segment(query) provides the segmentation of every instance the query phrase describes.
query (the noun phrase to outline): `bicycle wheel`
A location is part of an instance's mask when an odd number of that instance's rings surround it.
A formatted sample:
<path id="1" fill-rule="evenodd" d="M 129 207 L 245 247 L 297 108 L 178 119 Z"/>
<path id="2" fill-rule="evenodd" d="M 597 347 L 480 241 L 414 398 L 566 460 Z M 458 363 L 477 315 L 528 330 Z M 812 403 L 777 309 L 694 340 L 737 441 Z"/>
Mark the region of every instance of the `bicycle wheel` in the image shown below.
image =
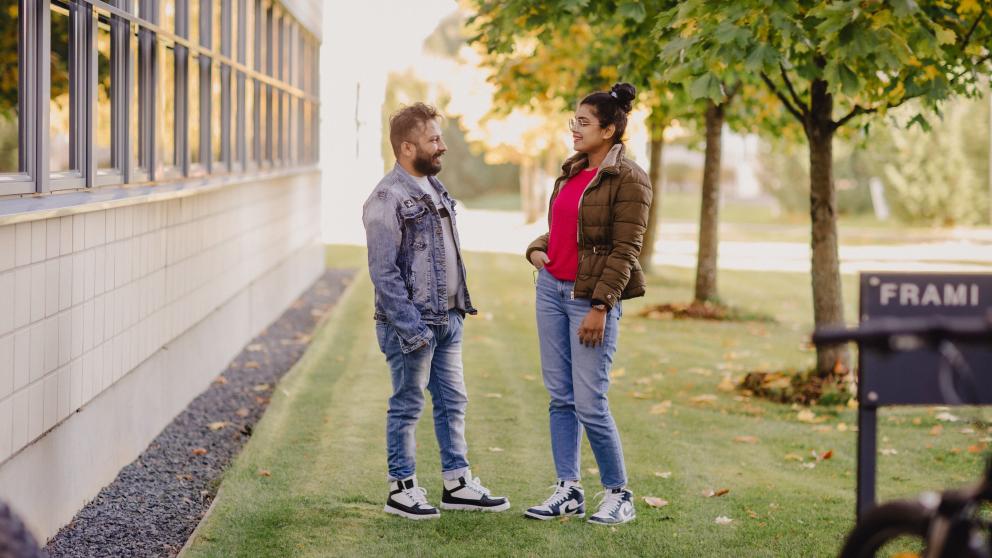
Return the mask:
<path id="1" fill-rule="evenodd" d="M 23 523 L 6 504 L 0 501 L 0 558 L 40 558 L 47 557 L 47 553 L 41 550 L 33 536 L 27 529 Z"/>
<path id="2" fill-rule="evenodd" d="M 840 558 L 873 558 L 877 556 L 923 556 L 925 549 L 926 537 L 930 522 L 931 511 L 920 503 L 897 501 L 879 505 L 868 512 L 849 534 L 840 554 Z"/>

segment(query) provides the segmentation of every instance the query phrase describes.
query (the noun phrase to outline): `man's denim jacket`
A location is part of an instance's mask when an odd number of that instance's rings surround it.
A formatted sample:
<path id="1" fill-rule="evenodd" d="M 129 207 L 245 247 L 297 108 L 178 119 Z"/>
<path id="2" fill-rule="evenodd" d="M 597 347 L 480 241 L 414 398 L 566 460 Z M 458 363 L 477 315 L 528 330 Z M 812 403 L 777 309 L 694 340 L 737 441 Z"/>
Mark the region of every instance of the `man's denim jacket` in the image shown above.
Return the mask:
<path id="1" fill-rule="evenodd" d="M 393 325 L 399 335 L 403 352 L 409 353 L 429 343 L 434 333 L 426 325 L 442 325 L 448 322 L 448 299 L 442 223 L 441 217 L 431 198 L 398 163 L 378 184 L 364 204 L 363 217 L 367 240 L 369 272 L 375 289 L 375 321 Z M 430 182 L 439 192 L 442 203 L 450 215 L 455 245 L 459 253 L 457 260 L 460 268 L 462 292 L 466 313 L 475 314 L 466 285 L 466 272 L 460 255 L 460 247 L 455 220 L 455 201 L 436 177 L 429 177 Z"/>

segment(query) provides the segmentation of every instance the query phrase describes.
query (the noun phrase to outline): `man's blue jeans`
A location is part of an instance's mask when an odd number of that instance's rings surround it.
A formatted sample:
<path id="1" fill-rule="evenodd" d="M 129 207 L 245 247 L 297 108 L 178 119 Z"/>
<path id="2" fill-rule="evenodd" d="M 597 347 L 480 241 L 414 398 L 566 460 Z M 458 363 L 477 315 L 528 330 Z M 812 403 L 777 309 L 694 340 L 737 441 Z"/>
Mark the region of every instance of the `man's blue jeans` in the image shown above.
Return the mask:
<path id="1" fill-rule="evenodd" d="M 443 478 L 450 480 L 458 478 L 468 469 L 467 450 L 464 433 L 464 417 L 468 399 L 464 383 L 462 359 L 462 339 L 463 317 L 459 311 L 448 311 L 448 325 L 428 325 L 433 331 L 433 338 L 428 345 L 406 354 L 402 352 L 398 334 L 390 324 L 379 322 L 376 327 L 379 344 L 391 370 L 393 393 L 388 402 L 387 423 L 387 457 L 389 480 L 405 479 L 415 474 L 416 452 L 415 427 L 425 405 L 424 389 L 429 390 L 432 398 L 435 432 L 439 445 Z"/>
<path id="2" fill-rule="evenodd" d="M 562 480 L 580 480 L 580 458 L 581 425 L 585 430 L 599 468 L 602 486 L 609 489 L 625 486 L 627 480 L 620 438 L 607 401 L 607 393 L 610 381 L 609 374 L 617 344 L 619 321 L 622 314 L 621 303 L 617 303 L 607 315 L 603 343 L 593 348 L 583 346 L 578 337 L 579 326 L 591 307 L 589 299 L 573 299 L 574 282 L 560 281 L 543 269 L 538 272 L 536 292 L 537 323 L 544 384 L 550 395 L 549 409 L 552 452 L 558 478 Z"/>

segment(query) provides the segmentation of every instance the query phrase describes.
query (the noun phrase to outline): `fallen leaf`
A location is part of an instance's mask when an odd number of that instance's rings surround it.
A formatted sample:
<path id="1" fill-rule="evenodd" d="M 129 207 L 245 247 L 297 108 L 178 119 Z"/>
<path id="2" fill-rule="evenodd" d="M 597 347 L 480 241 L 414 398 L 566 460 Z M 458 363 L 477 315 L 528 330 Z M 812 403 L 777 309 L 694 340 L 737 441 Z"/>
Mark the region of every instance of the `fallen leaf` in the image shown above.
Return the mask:
<path id="1" fill-rule="evenodd" d="M 797 414 L 796 419 L 801 422 L 811 423 L 815 420 L 816 416 L 814 412 L 808 409 L 802 409 Z"/>
<path id="2" fill-rule="evenodd" d="M 200 447 L 193 449 L 191 453 L 198 456 L 206 455 L 209 451 L 204 448 Z"/>
<path id="3" fill-rule="evenodd" d="M 650 396 L 639 391 L 635 391 L 630 393 L 630 397 L 637 399 L 650 399 Z"/>
<path id="4" fill-rule="evenodd" d="M 929 434 L 932 436 L 938 436 L 942 434 L 943 429 L 943 425 L 935 425 L 930 429 Z"/>
<path id="5" fill-rule="evenodd" d="M 528 374 L 527 375 L 523 375 L 522 378 L 527 381 L 534 381 L 536 380 L 536 376 Z"/>
<path id="6" fill-rule="evenodd" d="M 262 383 L 264 384 L 258 384 L 253 387 L 254 392 L 262 392 L 271 389 L 270 385 L 266 383 Z"/>
<path id="7" fill-rule="evenodd" d="M 760 515 L 756 512 L 752 510 L 748 509 L 746 511 L 749 517 L 753 519 L 758 519 Z"/>
<path id="8" fill-rule="evenodd" d="M 892 455 L 897 455 L 898 451 L 894 448 L 883 448 L 880 450 L 880 454 L 889 456 Z"/>
<path id="9" fill-rule="evenodd" d="M 715 523 L 719 525 L 727 525 L 731 524 L 733 520 L 730 518 L 726 516 L 717 516 L 719 517 L 715 518 Z"/>
<path id="10" fill-rule="evenodd" d="M 591 475 L 599 475 L 599 469 L 594 467 L 586 468 L 586 472 Z"/>
<path id="11" fill-rule="evenodd" d="M 802 461 L 803 458 L 799 455 L 794 453 L 789 453 L 784 456 L 785 460 L 790 461 Z"/>
<path id="12" fill-rule="evenodd" d="M 689 399 L 690 402 L 694 404 L 712 404 L 716 401 L 717 397 L 712 394 L 704 394 L 702 395 L 696 396 Z"/>
<path id="13" fill-rule="evenodd" d="M 271 477 L 271 473 L 269 470 L 263 469 L 259 469 L 257 474 L 260 476 L 269 477 Z"/>
<path id="14" fill-rule="evenodd" d="M 730 488 L 723 488 L 715 490 L 711 488 L 703 491 L 703 497 L 717 497 L 722 496 L 730 492 Z"/>
<path id="15" fill-rule="evenodd" d="M 719 497 L 727 494 L 731 491 L 730 490 L 729 488 L 723 488 L 716 490 L 713 495 L 715 497 Z"/>
<path id="16" fill-rule="evenodd" d="M 801 463 L 800 466 L 804 468 L 811 469 L 812 469 L 816 467 L 816 463 L 814 462 L 808 462 L 806 463 Z"/>
<path id="17" fill-rule="evenodd" d="M 976 432 L 973 428 L 967 427 L 966 428 L 962 428 L 960 431 L 961 434 L 968 435 L 972 435 L 976 434 Z"/>
<path id="18" fill-rule="evenodd" d="M 664 472 L 655 472 L 654 475 L 661 478 L 667 479 L 671 478 L 672 474 L 669 470 Z"/>
<path id="19" fill-rule="evenodd" d="M 736 385 L 731 378 L 730 374 L 725 374 L 721 382 L 718 384 L 717 389 L 721 391 L 728 392 L 732 392 L 736 389 Z"/>
<path id="20" fill-rule="evenodd" d="M 950 413 L 945 411 L 945 412 L 938 413 L 935 417 L 938 420 L 945 422 L 956 422 L 961 419 Z"/>
<path id="21" fill-rule="evenodd" d="M 502 394 L 500 393 L 486 393 L 485 395 L 484 393 L 484 397 L 497 399 L 502 398 Z"/>
<path id="22" fill-rule="evenodd" d="M 669 503 L 668 501 L 657 497 L 646 496 L 642 498 L 646 504 L 651 507 L 656 508 L 667 506 Z"/>
<path id="23" fill-rule="evenodd" d="M 216 431 L 222 429 L 227 426 L 228 423 L 225 421 L 217 421 L 219 422 L 214 422 L 209 424 L 208 426 L 211 431 Z"/>
<path id="24" fill-rule="evenodd" d="M 228 383 L 228 380 L 223 376 L 219 376 L 213 380 L 213 383 L 220 385 L 224 385 Z"/>
<path id="25" fill-rule="evenodd" d="M 504 450 L 502 448 L 498 447 L 490 447 L 487 449 L 491 452 L 503 452 Z"/>
<path id="26" fill-rule="evenodd" d="M 828 460 L 832 458 L 833 454 L 833 453 L 832 449 L 826 451 L 819 455 L 818 459 L 821 460 Z"/>
<path id="27" fill-rule="evenodd" d="M 845 432 L 848 430 L 848 426 L 846 423 L 840 422 L 842 423 L 838 423 L 836 427 L 839 432 Z"/>
<path id="28" fill-rule="evenodd" d="M 669 400 L 665 400 L 652 406 L 648 412 L 653 415 L 657 415 L 666 414 L 670 409 L 673 403 Z"/>
<path id="29" fill-rule="evenodd" d="M 737 436 L 734 438 L 734 442 L 741 443 L 751 444 L 755 444 L 759 443 L 759 439 L 757 437 L 749 435 L 745 435 L 743 436 Z"/>
<path id="30" fill-rule="evenodd" d="M 987 444 L 982 443 L 980 444 L 974 444 L 968 447 L 967 450 L 970 453 L 980 453 L 986 449 Z"/>
<path id="31" fill-rule="evenodd" d="M 920 425 L 922 422 L 922 420 L 918 417 L 914 418 L 911 421 L 913 425 Z"/>
<path id="32" fill-rule="evenodd" d="M 637 385 L 648 385 L 652 383 L 653 383 L 653 379 L 648 377 L 641 377 L 643 378 L 639 378 L 633 382 Z"/>
<path id="33" fill-rule="evenodd" d="M 610 372 L 610 378 L 613 379 L 619 378 L 625 376 L 626 373 L 625 368 L 617 368 L 619 369 L 615 369 Z"/>

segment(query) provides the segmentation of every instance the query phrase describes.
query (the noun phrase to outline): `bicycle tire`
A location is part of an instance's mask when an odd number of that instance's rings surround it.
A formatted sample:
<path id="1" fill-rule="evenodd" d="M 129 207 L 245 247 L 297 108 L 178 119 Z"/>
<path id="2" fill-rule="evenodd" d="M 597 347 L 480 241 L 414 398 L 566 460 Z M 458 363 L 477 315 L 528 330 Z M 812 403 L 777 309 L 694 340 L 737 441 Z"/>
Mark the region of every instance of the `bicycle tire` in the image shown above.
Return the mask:
<path id="1" fill-rule="evenodd" d="M 916 537 L 925 542 L 929 527 L 932 511 L 918 502 L 896 501 L 880 505 L 868 511 L 849 534 L 841 551 L 840 558 L 874 558 L 877 551 L 887 543 L 900 536 L 908 535 L 912 537 Z"/>
<path id="2" fill-rule="evenodd" d="M 23 523 L 6 504 L 0 501 L 0 558 L 47 558 L 48 554 L 41 549 L 34 537 Z"/>

